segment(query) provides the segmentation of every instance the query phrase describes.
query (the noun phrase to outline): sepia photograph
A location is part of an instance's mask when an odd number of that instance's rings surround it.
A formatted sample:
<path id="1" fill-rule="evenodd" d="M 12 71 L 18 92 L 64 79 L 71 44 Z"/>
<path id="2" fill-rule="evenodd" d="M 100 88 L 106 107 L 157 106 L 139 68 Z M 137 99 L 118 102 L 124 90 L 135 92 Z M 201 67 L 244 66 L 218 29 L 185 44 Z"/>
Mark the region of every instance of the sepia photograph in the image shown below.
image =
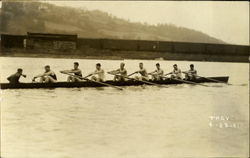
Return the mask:
<path id="1" fill-rule="evenodd" d="M 220 158 L 249 158 L 249 71 L 250 52 L 249 35 L 249 1 L 114 1 L 96 0 L 92 1 L 82 0 L 1 0 L 0 5 L 0 130 L 0 158 Z"/>

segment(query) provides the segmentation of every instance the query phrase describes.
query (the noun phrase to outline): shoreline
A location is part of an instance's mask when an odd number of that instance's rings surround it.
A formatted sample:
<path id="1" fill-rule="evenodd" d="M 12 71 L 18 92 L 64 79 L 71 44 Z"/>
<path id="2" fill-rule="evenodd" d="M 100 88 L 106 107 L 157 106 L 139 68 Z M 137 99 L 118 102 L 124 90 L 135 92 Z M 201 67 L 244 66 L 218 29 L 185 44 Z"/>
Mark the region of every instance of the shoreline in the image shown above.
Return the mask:
<path id="1" fill-rule="evenodd" d="M 79 59 L 96 60 L 133 60 L 147 60 L 164 61 L 187 61 L 212 62 L 232 63 L 249 63 L 249 60 L 248 62 L 244 61 L 227 61 L 209 60 L 194 60 L 176 59 L 160 59 L 160 60 L 156 58 L 155 59 L 141 58 L 125 58 L 114 56 L 92 56 L 74 55 L 64 55 L 66 54 L 61 55 L 55 54 L 57 55 L 47 54 L 31 54 L 27 55 L 27 53 L 14 53 L 16 54 L 6 55 L 0 54 L 0 57 L 11 57 L 16 58 L 14 57 L 21 58 L 43 58 L 60 59 Z"/>

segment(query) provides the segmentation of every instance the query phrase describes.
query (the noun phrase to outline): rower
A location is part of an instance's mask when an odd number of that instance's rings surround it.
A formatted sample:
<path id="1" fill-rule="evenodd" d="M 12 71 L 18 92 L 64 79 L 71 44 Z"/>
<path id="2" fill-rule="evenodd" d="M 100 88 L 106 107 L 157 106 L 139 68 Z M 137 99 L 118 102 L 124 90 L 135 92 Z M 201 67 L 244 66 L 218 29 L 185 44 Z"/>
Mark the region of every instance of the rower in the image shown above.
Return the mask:
<path id="1" fill-rule="evenodd" d="M 135 77 L 135 79 L 140 80 L 147 80 L 145 81 L 149 80 L 148 74 L 146 70 L 143 66 L 143 63 L 139 63 L 139 70 L 135 72 L 137 73 L 140 73 L 141 76 L 140 77 L 138 76 Z"/>
<path id="2" fill-rule="evenodd" d="M 57 78 L 55 73 L 51 70 L 49 65 L 47 65 L 43 68 L 45 68 L 45 72 L 42 74 L 35 76 L 32 81 L 35 81 L 35 79 L 40 77 L 40 82 L 43 83 L 53 83 L 57 82 Z"/>
<path id="3" fill-rule="evenodd" d="M 127 70 L 123 67 L 125 67 L 125 63 L 121 62 L 123 63 L 120 63 L 120 68 L 116 70 L 115 70 L 108 72 L 116 76 L 114 76 L 114 81 L 125 81 L 125 77 L 127 76 Z"/>
<path id="4" fill-rule="evenodd" d="M 102 64 L 98 63 L 96 65 L 96 69 L 93 73 L 89 74 L 92 75 L 91 79 L 95 81 L 102 82 L 105 80 L 105 76 L 104 71 L 101 67 L 101 65 Z"/>
<path id="5" fill-rule="evenodd" d="M 197 72 L 194 68 L 194 65 L 192 64 L 190 64 L 190 70 L 189 70 L 185 72 L 182 73 L 185 73 L 185 79 L 188 80 L 195 80 L 197 77 Z"/>
<path id="6" fill-rule="evenodd" d="M 174 68 L 173 71 L 165 75 L 171 74 L 171 78 L 183 79 L 182 78 L 182 74 L 181 69 L 178 68 L 177 64 L 174 64 L 173 67 Z"/>
<path id="7" fill-rule="evenodd" d="M 152 79 L 155 80 L 162 80 L 162 79 L 164 72 L 160 67 L 160 65 L 158 62 L 156 65 L 156 70 L 150 73 L 148 73 L 152 75 Z"/>
<path id="8" fill-rule="evenodd" d="M 6 79 L 10 82 L 8 83 L 14 84 L 19 83 L 19 80 L 22 75 L 25 79 L 26 77 L 26 75 L 22 74 L 23 72 L 24 71 L 20 68 L 18 68 L 16 73 L 14 74 L 13 74 Z"/>
<path id="9" fill-rule="evenodd" d="M 82 77 L 82 72 L 79 68 L 79 63 L 78 62 L 74 62 L 74 68 L 70 70 L 64 70 L 59 72 L 64 73 L 74 74 L 76 76 L 68 76 L 68 77 L 67 81 L 70 82 L 74 82 L 83 81 L 78 77 Z"/>

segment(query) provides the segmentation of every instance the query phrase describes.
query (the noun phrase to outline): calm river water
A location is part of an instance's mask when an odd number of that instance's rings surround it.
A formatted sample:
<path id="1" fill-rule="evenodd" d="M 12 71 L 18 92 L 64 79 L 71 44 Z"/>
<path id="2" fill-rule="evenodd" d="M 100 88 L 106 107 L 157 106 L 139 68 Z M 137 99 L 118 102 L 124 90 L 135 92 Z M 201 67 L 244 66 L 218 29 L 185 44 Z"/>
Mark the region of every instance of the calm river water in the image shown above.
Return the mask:
<path id="1" fill-rule="evenodd" d="M 189 64 L 193 63 L 201 76 L 230 76 L 229 81 L 233 86 L 219 83 L 206 83 L 209 87 L 189 85 L 172 85 L 167 88 L 163 88 L 152 86 L 143 86 L 127 87 L 122 91 L 107 87 L 103 88 L 73 88 L 6 90 L 1 90 L 1 157 L 6 158 L 77 158 L 81 157 L 94 158 L 113 158 L 155 157 L 159 158 L 170 157 L 249 157 L 249 104 L 248 78 L 249 68 L 247 63 L 194 62 L 182 61 L 157 61 L 143 60 L 146 70 L 151 71 L 155 69 L 155 63 L 159 62 L 166 73 L 172 70 L 172 64 L 177 63 L 182 70 L 188 70 Z M 66 80 L 66 76 L 57 71 L 72 68 L 74 61 L 78 61 L 84 75 L 94 70 L 97 62 L 101 62 L 105 71 L 116 69 L 121 61 L 117 60 L 52 59 L 42 58 L 14 58 L 0 57 L 0 82 L 7 82 L 6 77 L 15 72 L 17 68 L 22 67 L 28 78 L 22 78 L 20 82 L 30 82 L 33 76 L 44 71 L 43 66 L 49 64 L 57 74 L 59 80 Z M 129 73 L 134 72 L 138 67 L 139 60 L 123 60 Z M 113 77 L 107 75 L 107 80 Z"/>

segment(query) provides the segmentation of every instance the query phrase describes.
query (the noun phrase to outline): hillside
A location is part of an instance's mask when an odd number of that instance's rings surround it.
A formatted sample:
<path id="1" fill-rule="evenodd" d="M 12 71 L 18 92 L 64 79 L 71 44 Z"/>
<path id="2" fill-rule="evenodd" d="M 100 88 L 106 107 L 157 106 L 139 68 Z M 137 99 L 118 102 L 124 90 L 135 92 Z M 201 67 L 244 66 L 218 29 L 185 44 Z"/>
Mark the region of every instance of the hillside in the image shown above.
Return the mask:
<path id="1" fill-rule="evenodd" d="M 125 39 L 155 40 L 176 41 L 210 43 L 225 43 L 220 40 L 198 31 L 169 24 L 160 24 L 156 26 L 139 23 L 133 23 L 113 16 L 107 13 L 98 10 L 92 11 L 67 7 L 61 7 L 50 4 L 37 2 L 3 2 L 0 14 L 1 27 L 0 28 L 1 33 L 22 34 L 26 34 L 26 32 L 38 32 L 61 33 L 69 33 L 78 34 L 79 37 L 90 38 L 102 38 Z"/>

